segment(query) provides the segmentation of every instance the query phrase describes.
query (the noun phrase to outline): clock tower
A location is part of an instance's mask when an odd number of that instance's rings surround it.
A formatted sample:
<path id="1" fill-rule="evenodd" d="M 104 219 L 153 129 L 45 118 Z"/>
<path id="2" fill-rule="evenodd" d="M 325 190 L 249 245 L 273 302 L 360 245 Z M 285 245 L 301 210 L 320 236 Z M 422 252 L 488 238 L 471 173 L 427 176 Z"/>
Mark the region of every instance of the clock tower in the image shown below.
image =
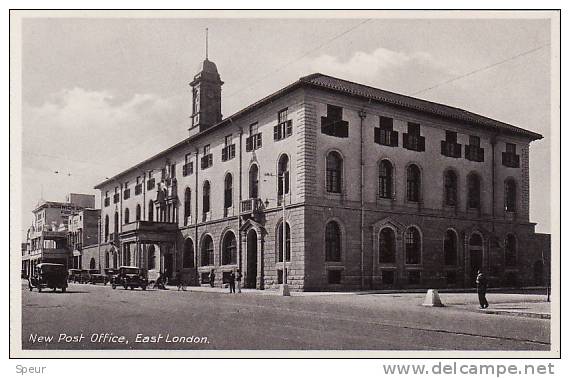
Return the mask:
<path id="1" fill-rule="evenodd" d="M 214 125 L 222 120 L 221 107 L 221 87 L 223 83 L 220 78 L 216 65 L 211 61 L 206 58 L 201 65 L 199 73 L 195 75 L 193 81 L 189 84 L 192 88 L 192 108 L 190 134 L 192 135 L 205 130 Z"/>

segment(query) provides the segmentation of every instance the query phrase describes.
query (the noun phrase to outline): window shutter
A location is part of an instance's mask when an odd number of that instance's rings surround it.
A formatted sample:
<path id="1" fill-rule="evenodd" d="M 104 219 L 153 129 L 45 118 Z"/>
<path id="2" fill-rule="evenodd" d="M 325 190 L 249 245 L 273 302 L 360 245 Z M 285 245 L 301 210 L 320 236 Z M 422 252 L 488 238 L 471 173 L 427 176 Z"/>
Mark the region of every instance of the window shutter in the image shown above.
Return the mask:
<path id="1" fill-rule="evenodd" d="M 279 140 L 281 139 L 279 134 L 280 125 L 276 125 L 275 127 L 274 125 L 274 140 Z"/>
<path id="2" fill-rule="evenodd" d="M 391 131 L 391 145 L 395 147 L 399 146 L 398 145 L 398 132 L 396 131 Z"/>
<path id="3" fill-rule="evenodd" d="M 418 142 L 419 147 L 419 151 L 425 151 L 425 137 L 419 137 L 419 144 Z"/>
<path id="4" fill-rule="evenodd" d="M 261 148 L 262 146 L 262 134 L 260 133 L 258 133 L 256 138 L 258 143 L 257 144 L 257 148 Z"/>
<path id="5" fill-rule="evenodd" d="M 381 129 L 379 128 L 374 128 L 374 142 L 378 144 L 381 144 L 380 139 L 380 133 Z"/>
<path id="6" fill-rule="evenodd" d="M 405 133 L 403 135 L 403 147 L 408 148 L 409 146 L 408 135 L 409 134 Z"/>
<path id="7" fill-rule="evenodd" d="M 288 122 L 287 120 L 286 127 L 286 134 L 287 136 L 291 136 L 292 134 L 292 122 L 290 119 Z"/>
<path id="8" fill-rule="evenodd" d="M 252 138 L 251 136 L 247 138 L 246 139 L 246 151 L 248 152 L 252 150 L 253 149 L 252 142 Z"/>

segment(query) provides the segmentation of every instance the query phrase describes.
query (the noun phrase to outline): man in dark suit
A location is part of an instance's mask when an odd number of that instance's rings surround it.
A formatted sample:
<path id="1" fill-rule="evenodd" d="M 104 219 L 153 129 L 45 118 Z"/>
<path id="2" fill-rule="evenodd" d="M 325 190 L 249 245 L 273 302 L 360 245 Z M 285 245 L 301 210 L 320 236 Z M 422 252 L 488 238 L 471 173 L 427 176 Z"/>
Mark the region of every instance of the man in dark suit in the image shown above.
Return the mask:
<path id="1" fill-rule="evenodd" d="M 477 291 L 481 310 L 482 309 L 486 309 L 489 305 L 486 299 L 487 282 L 487 278 L 486 277 L 481 271 L 482 270 L 478 270 L 477 279 L 476 277 Z"/>

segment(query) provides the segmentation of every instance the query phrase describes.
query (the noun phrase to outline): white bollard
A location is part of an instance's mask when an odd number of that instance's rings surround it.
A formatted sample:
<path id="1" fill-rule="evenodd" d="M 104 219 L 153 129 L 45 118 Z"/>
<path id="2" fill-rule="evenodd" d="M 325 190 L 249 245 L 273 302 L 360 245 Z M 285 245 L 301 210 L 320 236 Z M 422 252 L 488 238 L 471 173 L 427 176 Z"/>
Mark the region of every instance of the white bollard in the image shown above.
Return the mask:
<path id="1" fill-rule="evenodd" d="M 423 306 L 436 307 L 444 307 L 443 303 L 442 303 L 437 290 L 433 289 L 429 289 L 427 292 L 423 305 Z"/>

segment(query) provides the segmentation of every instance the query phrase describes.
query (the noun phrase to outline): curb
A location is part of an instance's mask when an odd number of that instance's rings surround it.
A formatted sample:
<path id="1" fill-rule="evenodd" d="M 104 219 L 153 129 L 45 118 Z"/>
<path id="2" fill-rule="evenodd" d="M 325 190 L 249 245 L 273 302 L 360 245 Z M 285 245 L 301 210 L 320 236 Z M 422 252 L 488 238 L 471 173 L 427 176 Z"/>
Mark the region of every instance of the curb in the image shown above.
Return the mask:
<path id="1" fill-rule="evenodd" d="M 503 315 L 523 317 L 542 319 L 545 319 L 550 320 L 551 318 L 551 314 L 549 313 L 544 313 L 522 312 L 518 311 L 500 310 L 490 310 L 484 309 L 486 310 L 478 310 L 487 314 L 498 315 Z"/>

